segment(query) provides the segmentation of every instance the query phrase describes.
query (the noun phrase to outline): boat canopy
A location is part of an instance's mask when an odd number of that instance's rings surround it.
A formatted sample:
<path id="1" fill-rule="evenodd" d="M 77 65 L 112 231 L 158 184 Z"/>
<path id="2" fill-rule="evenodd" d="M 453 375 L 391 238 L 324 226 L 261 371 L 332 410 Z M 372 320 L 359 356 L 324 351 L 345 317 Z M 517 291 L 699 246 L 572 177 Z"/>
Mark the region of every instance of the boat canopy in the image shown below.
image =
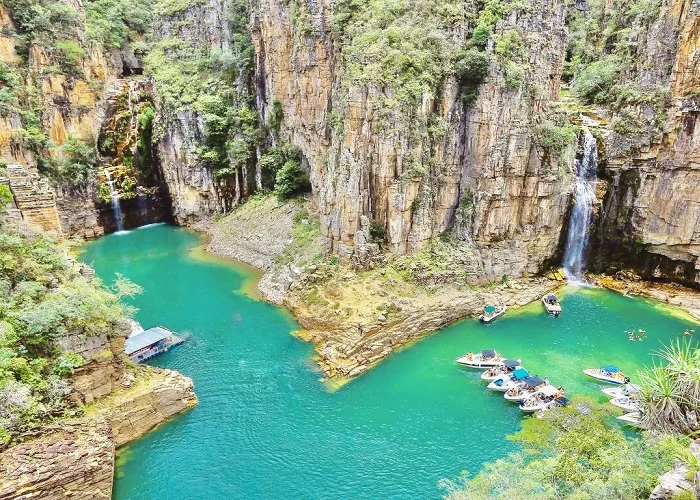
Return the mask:
<path id="1" fill-rule="evenodd" d="M 516 380 L 522 380 L 528 377 L 529 377 L 529 373 L 526 369 L 522 368 L 521 368 L 514 370 L 513 375 Z"/>
<path id="2" fill-rule="evenodd" d="M 603 367 L 603 370 L 609 373 L 618 373 L 621 371 L 616 366 L 612 365 L 607 365 Z"/>
<path id="3" fill-rule="evenodd" d="M 639 392 L 640 392 L 640 388 L 638 385 L 632 384 L 626 384 L 625 387 L 628 393 L 631 394 L 635 394 Z"/>
<path id="4" fill-rule="evenodd" d="M 521 364 L 520 363 L 518 360 L 512 359 L 507 359 L 503 361 L 503 362 L 506 367 L 513 369 Z"/>
<path id="5" fill-rule="evenodd" d="M 492 313 L 496 311 L 496 306 L 492 305 L 488 305 L 484 307 L 484 312 L 487 313 Z"/>
<path id="6" fill-rule="evenodd" d="M 541 385 L 545 382 L 544 380 L 538 377 L 534 376 L 529 376 L 522 380 L 528 387 L 533 387 L 531 388 L 537 387 Z"/>
<path id="7" fill-rule="evenodd" d="M 562 406 L 562 407 L 567 405 L 569 401 L 568 399 L 562 396 L 555 399 L 555 400 L 558 405 Z"/>
<path id="8" fill-rule="evenodd" d="M 540 392 L 546 396 L 552 397 L 558 393 L 559 393 L 559 389 L 551 385 L 546 385 L 540 389 Z"/>
<path id="9" fill-rule="evenodd" d="M 547 298 L 548 298 L 548 300 L 552 301 L 556 301 L 556 297 L 555 295 L 550 293 Z"/>
<path id="10" fill-rule="evenodd" d="M 482 358 L 492 358 L 496 356 L 496 352 L 493 350 L 482 350 L 481 353 Z"/>

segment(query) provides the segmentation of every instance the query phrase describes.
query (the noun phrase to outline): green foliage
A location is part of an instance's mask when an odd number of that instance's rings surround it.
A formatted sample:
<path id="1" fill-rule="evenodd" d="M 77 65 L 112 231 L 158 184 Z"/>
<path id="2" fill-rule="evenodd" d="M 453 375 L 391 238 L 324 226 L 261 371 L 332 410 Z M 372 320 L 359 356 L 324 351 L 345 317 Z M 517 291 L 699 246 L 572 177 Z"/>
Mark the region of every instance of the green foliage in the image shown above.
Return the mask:
<path id="1" fill-rule="evenodd" d="M 52 415 L 60 415 L 69 403 L 64 397 L 71 391 L 63 379 L 85 361 L 74 352 L 59 350 L 57 341 L 66 335 L 89 336 L 105 334 L 111 336 L 117 334 L 128 311 L 119 304 L 118 298 L 95 282 L 87 282 L 67 262 L 63 249 L 48 237 L 28 238 L 0 231 L 0 442 L 7 444 L 15 433 L 26 430 L 39 423 L 46 423 Z"/>
<path id="2" fill-rule="evenodd" d="M 271 130 L 277 135 L 279 132 L 283 118 L 283 112 L 282 105 L 279 99 L 273 99 L 272 107 L 268 121 L 268 124 Z"/>
<path id="3" fill-rule="evenodd" d="M 451 28 L 467 19 L 468 14 L 465 3 L 445 0 L 370 0 L 365 2 L 344 1 L 339 4 L 334 22 L 342 37 L 346 42 L 343 49 L 345 65 L 345 84 L 376 85 L 390 92 L 390 96 L 383 100 L 382 107 L 389 109 L 400 108 L 406 104 L 414 102 L 424 94 L 435 95 L 446 75 L 451 73 L 454 56 L 461 49 L 450 34 Z"/>
<path id="4" fill-rule="evenodd" d="M 88 42 L 109 49 L 118 49 L 123 47 L 128 43 L 135 41 L 139 36 L 147 32 L 152 22 L 152 2 L 145 0 L 129 0 L 128 2 L 120 0 L 86 0 L 84 4 L 86 11 L 86 34 Z"/>
<path id="5" fill-rule="evenodd" d="M 525 419 L 523 429 L 511 438 L 523 444 L 524 450 L 485 466 L 482 472 L 472 479 L 465 475 L 461 484 L 442 482 L 448 490 L 448 497 L 453 500 L 491 498 L 546 499 L 571 498 L 614 498 L 625 499 L 646 498 L 656 484 L 658 475 L 667 471 L 673 464 L 677 455 L 688 445 L 686 440 L 645 434 L 642 438 L 626 439 L 620 428 L 609 425 L 607 409 L 591 401 L 578 399 L 571 407 L 551 410 L 543 419 Z M 579 413 L 576 407 L 583 404 L 594 410 L 586 415 Z"/>
<path id="6" fill-rule="evenodd" d="M 303 169 L 298 161 L 292 160 L 288 160 L 277 172 L 275 178 L 274 194 L 281 200 L 287 199 L 297 194 L 310 191 L 311 188 L 308 173 Z"/>
<path id="7" fill-rule="evenodd" d="M 55 375 L 62 377 L 72 374 L 75 368 L 81 367 L 84 363 L 84 359 L 78 354 L 71 351 L 67 351 L 58 356 L 55 362 L 53 371 Z"/>
<path id="8" fill-rule="evenodd" d="M 604 103 L 610 100 L 610 90 L 618 74 L 620 66 L 620 61 L 615 57 L 611 56 L 591 63 L 583 68 L 575 78 L 573 87 L 572 89 L 575 95 L 587 103 Z"/>
<path id="9" fill-rule="evenodd" d="M 528 60 L 528 55 L 522 38 L 519 32 L 515 29 L 511 29 L 497 36 L 495 40 L 494 53 L 496 58 L 504 72 L 506 86 L 510 88 L 519 88 L 527 79 L 527 74 L 530 68 Z"/>
<path id="10" fill-rule="evenodd" d="M 370 236 L 374 242 L 381 243 L 386 240 L 386 229 L 384 225 L 374 219 L 370 219 L 370 226 L 369 233 L 370 231 Z"/>
<path id="11" fill-rule="evenodd" d="M 78 186 L 84 183 L 90 176 L 94 170 L 97 164 L 97 159 L 94 145 L 84 143 L 75 136 L 69 135 L 65 143 L 59 149 L 59 157 L 56 164 L 57 166 L 56 177 L 60 180 L 68 183 L 74 186 Z"/>
<path id="12" fill-rule="evenodd" d="M 0 184 L 0 211 L 4 210 L 10 202 L 12 202 L 13 198 L 12 194 L 8 186 L 4 184 Z"/>
<path id="13" fill-rule="evenodd" d="M 259 158 L 258 162 L 261 173 L 263 189 L 273 190 L 275 186 L 277 172 L 288 162 L 300 162 L 301 156 L 300 151 L 296 148 L 287 143 L 282 143 L 277 146 L 269 149 Z"/>
<path id="14" fill-rule="evenodd" d="M 455 72 L 460 83 L 462 95 L 467 103 L 473 102 L 476 98 L 478 94 L 478 87 L 484 80 L 488 73 L 489 61 L 486 53 L 475 48 L 471 48 L 458 54 L 455 64 Z"/>
<path id="15" fill-rule="evenodd" d="M 111 201 L 111 192 L 108 185 L 105 183 L 101 183 L 98 185 L 98 189 L 97 193 L 98 197 L 102 202 L 106 203 L 110 203 Z"/>

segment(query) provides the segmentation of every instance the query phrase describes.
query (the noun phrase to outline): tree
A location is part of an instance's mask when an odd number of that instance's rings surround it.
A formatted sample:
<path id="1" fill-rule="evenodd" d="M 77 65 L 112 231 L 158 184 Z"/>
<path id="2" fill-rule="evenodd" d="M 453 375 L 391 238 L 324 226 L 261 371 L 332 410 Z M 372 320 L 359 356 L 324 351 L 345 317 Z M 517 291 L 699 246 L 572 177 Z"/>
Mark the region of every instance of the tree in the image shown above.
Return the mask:
<path id="1" fill-rule="evenodd" d="M 0 211 L 5 209 L 8 204 L 12 202 L 13 198 L 12 194 L 8 186 L 3 184 L 4 185 L 0 185 Z"/>

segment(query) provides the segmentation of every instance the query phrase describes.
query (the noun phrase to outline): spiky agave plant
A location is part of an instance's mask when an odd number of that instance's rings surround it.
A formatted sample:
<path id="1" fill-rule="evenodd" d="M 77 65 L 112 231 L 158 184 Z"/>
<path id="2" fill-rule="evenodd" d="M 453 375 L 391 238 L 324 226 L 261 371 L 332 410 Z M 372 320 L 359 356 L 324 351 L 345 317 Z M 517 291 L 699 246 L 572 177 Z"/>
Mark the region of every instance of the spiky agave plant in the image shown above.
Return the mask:
<path id="1" fill-rule="evenodd" d="M 678 378 L 664 366 L 656 366 L 640 374 L 640 378 L 642 405 L 642 424 L 649 429 L 654 429 L 669 433 L 676 432 L 688 433 L 692 431 L 688 424 L 684 411 L 688 404 L 682 385 L 678 382 Z"/>
<path id="2" fill-rule="evenodd" d="M 700 400 L 700 350 L 697 349 L 695 344 L 677 339 L 661 350 L 655 353 L 667 362 L 665 369 L 676 381 L 691 406 L 697 407 Z"/>

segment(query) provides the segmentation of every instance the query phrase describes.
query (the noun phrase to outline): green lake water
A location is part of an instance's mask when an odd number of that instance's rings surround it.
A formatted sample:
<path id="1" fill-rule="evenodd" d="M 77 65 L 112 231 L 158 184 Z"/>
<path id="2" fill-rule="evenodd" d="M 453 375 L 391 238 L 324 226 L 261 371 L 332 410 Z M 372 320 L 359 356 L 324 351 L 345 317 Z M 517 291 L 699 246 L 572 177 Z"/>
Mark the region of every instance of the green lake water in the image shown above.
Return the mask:
<path id="1" fill-rule="evenodd" d="M 144 288 L 144 293 L 131 301 L 139 310 L 136 317 L 146 328 L 160 324 L 187 336 L 188 341 L 149 363 L 178 370 L 193 379 L 200 403 L 195 409 L 178 416 L 119 453 L 114 498 L 119 499 L 340 498 L 437 498 L 443 493 L 437 485 L 439 478 L 455 478 L 463 470 L 477 472 L 483 463 L 503 456 L 517 448 L 503 437 L 518 430 L 523 416 L 516 406 L 486 389 L 477 372 L 458 368 L 453 359 L 467 351 L 494 348 L 505 355 L 522 358 L 524 367 L 573 393 L 601 396 L 601 385 L 582 376 L 581 369 L 616 363 L 631 377 L 653 358 L 649 354 L 693 324 L 687 319 L 649 302 L 591 288 L 568 288 L 563 296 L 564 314 L 557 319 L 546 316 L 539 302 L 504 316 L 488 326 L 467 319 L 398 352 L 366 374 L 334 392 L 325 387 L 311 359 L 313 348 L 289 334 L 298 327 L 289 313 L 248 296 L 252 274 L 247 268 L 206 256 L 199 248 L 203 240 L 191 231 L 163 225 L 154 225 L 117 235 L 110 235 L 85 245 L 79 259 L 94 266 L 99 277 L 110 283 L 119 272 Z M 626 329 L 646 329 L 647 340 L 629 342 Z"/>

